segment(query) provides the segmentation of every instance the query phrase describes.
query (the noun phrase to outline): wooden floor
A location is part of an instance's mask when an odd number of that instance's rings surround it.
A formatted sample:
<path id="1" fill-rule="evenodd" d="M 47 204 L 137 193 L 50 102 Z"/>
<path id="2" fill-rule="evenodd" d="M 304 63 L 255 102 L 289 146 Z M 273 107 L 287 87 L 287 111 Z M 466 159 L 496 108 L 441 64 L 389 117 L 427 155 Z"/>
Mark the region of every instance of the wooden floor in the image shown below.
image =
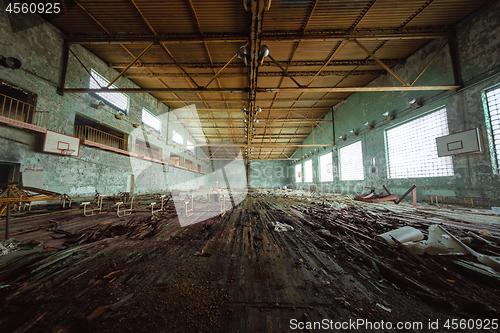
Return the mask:
<path id="1" fill-rule="evenodd" d="M 421 205 L 416 209 L 408 205 L 355 203 L 340 196 L 332 208 L 332 197 L 314 198 L 307 196 L 252 194 L 237 207 L 220 216 L 182 228 L 171 209 L 152 219 L 146 208 L 124 218 L 117 218 L 112 211 L 83 219 L 81 210 L 57 211 L 22 217 L 12 222 L 12 235 L 19 241 L 38 240 L 44 242 L 41 247 L 13 252 L 0 258 L 0 332 L 310 332 L 337 331 L 335 327 L 343 324 L 346 332 L 373 331 L 365 325 L 381 323 L 421 322 L 424 327 L 407 330 L 393 328 L 380 330 L 394 332 L 403 331 L 426 332 L 430 321 L 440 320 L 440 332 L 448 331 L 442 326 L 448 318 L 486 320 L 500 317 L 500 283 L 493 273 L 489 277 L 455 263 L 456 258 L 432 256 L 413 256 L 400 247 L 393 248 L 374 240 L 374 235 L 409 224 L 425 231 L 430 224 L 439 224 L 459 237 L 486 229 L 494 236 L 500 236 L 500 219 L 484 211 L 466 211 Z M 499 253 L 493 245 L 476 244 L 474 249 Z M 291 226 L 294 230 L 276 231 L 275 222 Z M 471 262 L 473 258 L 461 256 L 463 262 Z M 67 233 L 57 232 L 56 224 Z M 478 223 L 469 222 L 475 215 Z M 364 325 L 353 327 L 354 322 Z"/>

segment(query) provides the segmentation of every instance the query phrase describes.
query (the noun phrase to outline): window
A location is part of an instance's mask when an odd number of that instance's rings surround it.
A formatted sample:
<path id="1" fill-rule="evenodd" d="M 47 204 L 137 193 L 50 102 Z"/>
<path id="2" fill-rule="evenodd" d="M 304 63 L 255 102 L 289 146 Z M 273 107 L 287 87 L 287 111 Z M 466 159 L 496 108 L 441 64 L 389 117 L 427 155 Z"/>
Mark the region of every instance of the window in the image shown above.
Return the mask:
<path id="1" fill-rule="evenodd" d="M 487 92 L 482 96 L 485 97 L 485 114 L 486 122 L 490 144 L 490 152 L 493 166 L 495 173 L 500 173 L 500 88 L 496 88 L 498 89 L 491 90 Z"/>
<path id="2" fill-rule="evenodd" d="M 428 177 L 451 176 L 454 174 L 452 156 L 438 157 L 436 141 L 437 137 L 445 136 L 449 134 L 446 108 L 442 109 L 386 131 L 386 135 L 388 155 L 388 174 L 389 178 L 409 178 Z"/>
<path id="3" fill-rule="evenodd" d="M 309 160 L 304 163 L 304 181 L 307 182 L 312 182 L 313 180 L 313 175 L 312 160 Z"/>
<path id="4" fill-rule="evenodd" d="M 333 177 L 332 158 L 332 154 L 330 151 L 330 153 L 320 156 L 320 172 L 321 182 L 326 182 L 333 181 Z"/>
<path id="5" fill-rule="evenodd" d="M 195 148 L 192 142 L 188 140 L 187 141 L 187 149 L 194 153 L 194 150 Z"/>
<path id="6" fill-rule="evenodd" d="M 155 116 L 146 109 L 144 107 L 142 110 L 142 123 L 147 126 L 160 133 L 161 129 L 161 121 Z"/>
<path id="7" fill-rule="evenodd" d="M 178 133 L 174 133 L 172 139 L 173 137 L 173 141 L 178 144 L 183 145 L 184 143 L 183 136 Z"/>
<path id="8" fill-rule="evenodd" d="M 103 124 L 98 123 L 93 120 L 86 117 L 76 114 L 74 124 L 74 136 L 79 138 L 82 140 L 82 144 L 92 144 L 90 142 L 98 143 L 106 146 L 119 149 L 124 151 L 128 151 L 128 135 L 117 130 L 109 127 Z"/>
<path id="9" fill-rule="evenodd" d="M 296 166 L 295 164 L 295 182 L 302 182 L 302 166 L 301 164 L 297 164 Z"/>
<path id="10" fill-rule="evenodd" d="M 176 166 L 180 166 L 180 160 L 181 162 L 180 156 L 173 154 L 170 155 L 170 160 L 169 164 L 172 165 Z"/>
<path id="11" fill-rule="evenodd" d="M 146 157 L 158 160 L 162 160 L 163 158 L 163 149 L 142 140 L 136 139 L 135 152 L 138 156 L 139 158 Z"/>
<path id="12" fill-rule="evenodd" d="M 120 93 L 96 93 L 100 98 L 107 102 L 113 107 L 126 114 L 128 110 L 129 102 L 129 98 L 126 94 Z M 89 89 L 99 89 L 108 85 L 109 81 L 92 69 L 89 84 Z M 109 89 L 116 89 L 116 86 L 112 85 Z"/>
<path id="13" fill-rule="evenodd" d="M 0 116 L 1 116 L 17 120 L 22 122 L 45 127 L 47 124 L 48 113 L 36 107 L 37 99 L 37 95 L 2 80 L 0 80 Z"/>
<path id="14" fill-rule="evenodd" d="M 364 180 L 364 174 L 363 163 L 362 146 L 361 141 L 357 142 L 349 145 L 339 149 L 340 166 L 341 180 Z"/>

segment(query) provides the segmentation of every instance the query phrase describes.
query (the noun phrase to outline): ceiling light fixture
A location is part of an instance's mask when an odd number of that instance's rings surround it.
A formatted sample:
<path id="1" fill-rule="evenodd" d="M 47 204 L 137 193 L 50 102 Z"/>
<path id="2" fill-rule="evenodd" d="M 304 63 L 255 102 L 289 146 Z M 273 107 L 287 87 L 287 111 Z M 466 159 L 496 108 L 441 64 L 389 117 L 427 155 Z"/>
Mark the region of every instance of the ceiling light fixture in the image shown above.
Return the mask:
<path id="1" fill-rule="evenodd" d="M 359 134 L 353 129 L 349 132 L 352 133 L 353 136 L 357 136 Z"/>
<path id="2" fill-rule="evenodd" d="M 367 129 L 372 129 L 375 127 L 371 124 L 369 123 L 371 122 L 366 122 L 365 124 L 364 122 L 364 127 L 365 125 Z"/>
<path id="3" fill-rule="evenodd" d="M 245 65 L 247 65 L 248 59 L 248 54 L 247 50 L 245 46 L 241 46 L 239 50 L 238 51 L 237 56 L 239 59 L 243 59 L 245 63 Z"/>
<path id="4" fill-rule="evenodd" d="M 241 110 L 241 112 L 246 113 L 246 111 L 245 107 L 242 107 Z"/>
<path id="5" fill-rule="evenodd" d="M 259 107 L 258 106 L 256 110 L 258 114 L 259 113 L 262 112 L 262 109 Z"/>
<path id="6" fill-rule="evenodd" d="M 346 141 L 346 138 L 342 135 L 338 137 L 343 141 Z"/>
<path id="7" fill-rule="evenodd" d="M 262 65 L 263 62 L 265 57 L 269 56 L 270 50 L 269 52 L 269 48 L 265 45 L 261 45 L 260 51 L 259 52 L 259 56 L 258 60 L 260 65 Z"/>
<path id="8" fill-rule="evenodd" d="M 254 120 L 254 123 L 259 123 L 259 121 L 256 117 Z"/>

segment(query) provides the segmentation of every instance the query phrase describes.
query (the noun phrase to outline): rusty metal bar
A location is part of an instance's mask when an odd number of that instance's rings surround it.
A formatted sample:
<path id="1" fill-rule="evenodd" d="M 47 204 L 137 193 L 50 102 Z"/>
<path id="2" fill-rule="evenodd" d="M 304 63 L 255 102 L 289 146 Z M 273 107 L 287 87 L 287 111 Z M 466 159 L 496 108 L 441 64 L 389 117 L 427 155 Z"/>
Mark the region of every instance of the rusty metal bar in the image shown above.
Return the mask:
<path id="1" fill-rule="evenodd" d="M 328 63 L 327 67 L 340 66 L 351 66 L 374 65 L 379 64 L 374 60 L 369 59 L 367 60 L 333 60 Z M 281 66 L 296 67 L 315 67 L 324 65 L 325 61 L 287 61 L 289 62 L 277 61 Z M 176 63 L 168 63 L 149 63 L 135 64 L 130 68 L 163 68 L 178 67 Z M 224 66 L 224 63 L 204 63 L 192 62 L 190 63 L 178 63 L 181 66 L 187 68 L 199 68 L 220 67 Z M 388 65 L 404 64 L 404 59 L 383 59 L 384 63 Z M 246 68 L 247 66 L 242 62 L 228 64 L 228 68 Z M 125 68 L 129 63 L 111 63 L 107 66 L 114 68 Z M 272 67 L 277 65 L 273 62 L 269 61 L 265 61 L 259 67 Z M 160 45 L 164 45 L 161 42 Z"/>
<path id="2" fill-rule="evenodd" d="M 108 35 L 112 35 L 111 34 L 96 18 L 91 14 L 76 0 L 74 0 L 77 5 L 83 10 L 105 31 Z"/>
<path id="3" fill-rule="evenodd" d="M 399 204 L 408 194 L 416 189 L 416 186 L 417 185 L 413 184 L 408 191 L 404 194 L 397 200 L 393 201 L 397 204 Z M 416 199 L 416 194 L 414 199 L 415 201 Z"/>
<path id="4" fill-rule="evenodd" d="M 241 93 L 248 92 L 248 88 L 185 88 L 123 88 L 109 89 L 103 88 L 99 89 L 79 88 L 67 88 L 62 90 L 65 92 L 72 93 L 103 93 L 110 92 L 115 93 L 119 92 L 126 93 L 152 93 L 156 92 L 175 93 L 237 93 Z M 412 90 L 418 90 L 417 88 Z"/>
<path id="5" fill-rule="evenodd" d="M 364 46 L 356 39 L 354 39 L 354 42 L 361 48 L 369 55 L 373 58 L 382 66 L 392 75 L 400 82 L 405 86 L 409 85 L 402 79 L 393 71 L 381 60 L 377 57 Z"/>
<path id="6" fill-rule="evenodd" d="M 211 83 L 220 75 L 223 70 L 227 68 L 227 67 L 237 56 L 237 54 L 235 54 L 222 68 L 218 71 L 204 87 L 205 88 L 207 88 L 210 84 Z M 244 75 L 245 77 L 247 76 L 245 75 Z"/>
<path id="7" fill-rule="evenodd" d="M 422 70 L 417 76 L 410 84 L 412 86 L 420 77 L 426 70 L 436 58 L 441 52 L 445 47 L 447 45 L 448 45 L 449 40 L 443 44 L 443 45 L 437 52 L 434 56 L 429 62 Z"/>
<path id="8" fill-rule="evenodd" d="M 318 74 L 317 72 L 309 71 L 300 71 L 288 72 L 289 75 L 293 76 L 306 77 L 318 75 L 322 77 L 330 76 L 361 75 L 383 75 L 388 72 L 384 70 L 360 70 L 358 71 L 324 71 Z M 123 77 L 130 78 L 156 78 L 179 77 L 189 77 L 184 73 L 152 73 L 148 74 L 144 73 L 134 73 L 132 74 L 124 74 Z M 259 77 L 281 77 L 286 76 L 283 72 L 265 72 L 259 71 Z M 246 77 L 247 73 L 220 73 L 217 77 Z M 213 77 L 213 73 L 192 73 L 188 76 L 194 77 Z"/>
<path id="9" fill-rule="evenodd" d="M 446 38 L 451 37 L 453 32 L 451 27 L 447 26 L 441 26 L 437 27 L 423 27 L 404 29 L 404 32 L 399 28 L 369 29 L 357 29 L 353 31 L 350 29 L 328 29 L 305 32 L 299 31 L 267 31 L 262 33 L 262 41 L 298 41 L 303 40 L 323 42 L 331 40 L 348 39 L 356 38 L 362 40 L 386 40 L 431 39 Z M 131 34 L 115 34 L 111 37 L 106 35 L 88 34 L 73 34 L 69 36 L 68 42 L 72 44 L 131 44 L 143 42 L 191 43 L 214 42 L 220 42 L 224 43 L 233 42 L 249 42 L 249 35 L 234 33 L 206 33 L 201 36 L 198 34 L 172 34 L 146 35 L 141 33 Z M 80 5 L 81 8 L 95 20 L 95 18 Z"/>
<path id="10" fill-rule="evenodd" d="M 144 21 L 156 37 L 157 35 L 157 34 L 149 22 L 143 14 L 142 12 L 137 5 L 134 0 L 131 0 L 131 1 L 141 16 Z"/>
<path id="11" fill-rule="evenodd" d="M 347 43 L 347 40 L 343 40 L 334 51 L 327 61 L 325 63 L 311 79 L 306 85 L 307 88 L 323 70 L 343 48 Z"/>
<path id="12" fill-rule="evenodd" d="M 335 142 L 334 139 L 329 136 L 319 125 L 320 124 L 315 125 L 326 135 L 327 135 L 328 138 L 333 142 Z M 331 121 L 326 121 L 329 122 L 333 122 Z"/>
<path id="13" fill-rule="evenodd" d="M 106 88 L 108 88 L 120 78 L 128 69 L 144 55 L 154 44 L 154 42 L 152 42 L 136 57 L 135 58 L 130 64 L 107 85 Z"/>
<path id="14" fill-rule="evenodd" d="M 285 68 L 283 68 L 270 54 L 269 57 L 282 71 L 285 75 L 286 76 L 290 78 L 298 87 L 302 87 L 304 86 L 299 83 L 291 76 L 290 75 Z"/>
<path id="15" fill-rule="evenodd" d="M 269 102 L 273 101 L 278 102 L 319 102 L 317 101 L 332 102 L 345 101 L 345 98 L 340 98 L 316 99 L 312 98 L 296 99 L 279 98 L 275 100 L 273 99 L 258 99 L 257 102 Z M 211 98 L 209 99 L 199 100 L 188 98 L 184 98 L 183 101 L 194 102 L 238 102 L 245 101 L 247 100 L 242 98 L 238 99 L 217 99 Z M 179 102 L 179 100 L 169 99 L 159 99 L 159 102 Z"/>
<path id="16" fill-rule="evenodd" d="M 396 86 L 388 87 L 390 86 L 382 87 L 335 87 L 313 88 L 257 88 L 257 92 L 369 92 L 376 92 L 399 91 L 413 91 L 436 90 L 453 90 L 461 87 L 458 85 L 441 85 L 439 86 Z"/>

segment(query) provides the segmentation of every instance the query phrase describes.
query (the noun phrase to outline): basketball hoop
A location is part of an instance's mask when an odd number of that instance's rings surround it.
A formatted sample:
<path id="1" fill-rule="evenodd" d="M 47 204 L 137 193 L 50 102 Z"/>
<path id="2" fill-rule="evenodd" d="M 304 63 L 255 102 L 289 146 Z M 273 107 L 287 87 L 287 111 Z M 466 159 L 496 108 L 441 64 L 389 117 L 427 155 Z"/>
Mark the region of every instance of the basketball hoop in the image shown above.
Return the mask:
<path id="1" fill-rule="evenodd" d="M 60 150 L 62 155 L 64 155 L 68 156 L 72 155 L 75 151 L 74 149 L 58 149 Z"/>

